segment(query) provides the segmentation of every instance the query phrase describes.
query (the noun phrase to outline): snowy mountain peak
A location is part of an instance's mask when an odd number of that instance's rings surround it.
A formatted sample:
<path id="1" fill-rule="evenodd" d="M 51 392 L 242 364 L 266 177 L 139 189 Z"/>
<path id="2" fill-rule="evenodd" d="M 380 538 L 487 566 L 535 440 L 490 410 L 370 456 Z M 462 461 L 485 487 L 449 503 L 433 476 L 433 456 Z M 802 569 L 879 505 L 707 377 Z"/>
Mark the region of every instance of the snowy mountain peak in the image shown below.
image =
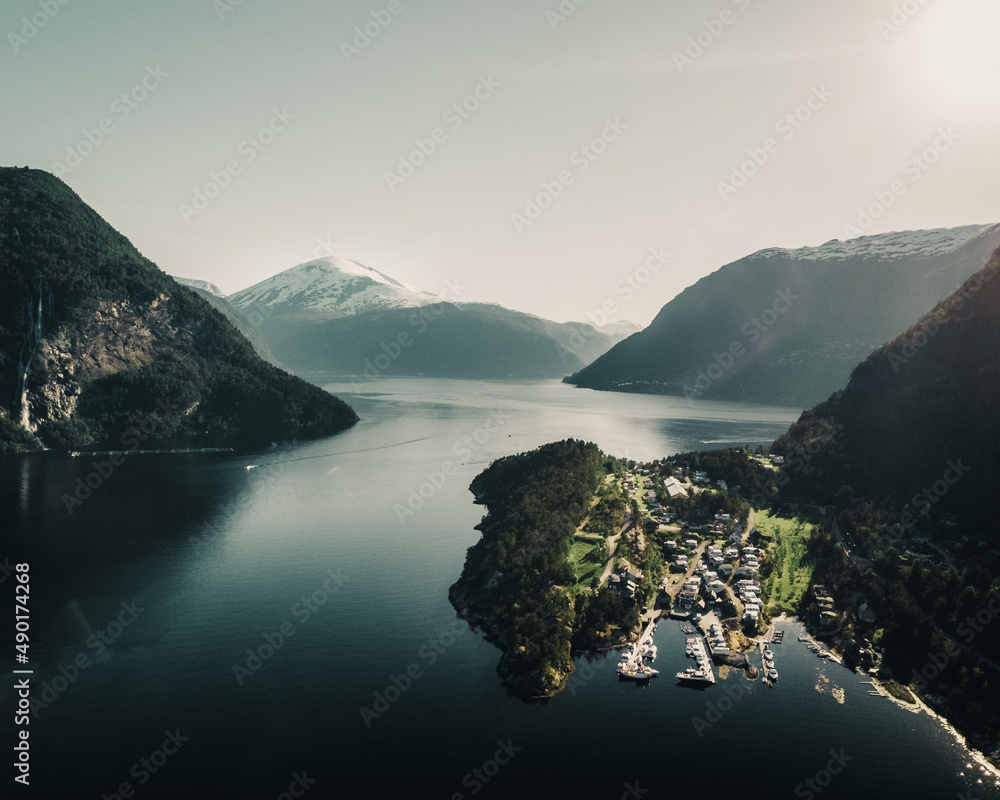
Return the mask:
<path id="1" fill-rule="evenodd" d="M 190 288 L 199 289 L 209 294 L 213 295 L 222 299 L 226 299 L 226 296 L 219 287 L 212 283 L 206 281 L 195 279 L 184 278 L 176 276 L 171 276 L 179 283 Z"/>
<path id="2" fill-rule="evenodd" d="M 926 230 L 895 232 L 866 236 L 845 241 L 835 239 L 816 247 L 805 247 L 796 249 L 770 248 L 759 251 L 750 256 L 751 260 L 781 256 L 802 261 L 842 260 L 856 258 L 872 258 L 893 259 L 917 256 L 935 256 L 953 252 L 978 237 L 999 229 L 1000 225 L 986 225 L 971 225 L 954 228 L 941 228 Z"/>
<path id="3" fill-rule="evenodd" d="M 291 268 L 231 296 L 229 300 L 239 308 L 280 306 L 317 313 L 332 312 L 351 314 L 378 309 L 416 307 L 441 302 L 442 298 L 391 278 L 376 270 L 353 261 L 334 256 L 330 256 L 305 263 Z"/>

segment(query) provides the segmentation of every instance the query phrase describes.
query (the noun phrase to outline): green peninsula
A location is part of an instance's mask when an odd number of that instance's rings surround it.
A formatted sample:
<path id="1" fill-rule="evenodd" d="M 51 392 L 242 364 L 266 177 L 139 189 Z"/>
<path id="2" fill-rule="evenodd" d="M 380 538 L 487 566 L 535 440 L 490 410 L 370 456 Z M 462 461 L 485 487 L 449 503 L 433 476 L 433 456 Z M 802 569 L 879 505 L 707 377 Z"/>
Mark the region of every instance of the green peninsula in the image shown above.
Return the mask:
<path id="1" fill-rule="evenodd" d="M 503 652 L 498 670 L 511 692 L 526 698 L 548 697 L 562 689 L 573 670 L 573 654 L 611 646 L 638 626 L 640 604 L 655 597 L 656 583 L 639 585 L 633 598 L 625 598 L 601 585 L 601 571 L 612 567 L 606 535 L 629 527 L 628 502 L 620 487 L 625 464 L 602 453 L 596 445 L 572 439 L 542 446 L 533 451 L 499 459 L 476 477 L 469 488 L 488 512 L 477 528 L 483 536 L 469 551 L 461 577 L 449 590 L 449 598 L 461 617 L 480 627 Z M 660 575 L 659 548 L 629 554 L 641 568 L 649 558 L 657 562 L 645 574 Z"/>

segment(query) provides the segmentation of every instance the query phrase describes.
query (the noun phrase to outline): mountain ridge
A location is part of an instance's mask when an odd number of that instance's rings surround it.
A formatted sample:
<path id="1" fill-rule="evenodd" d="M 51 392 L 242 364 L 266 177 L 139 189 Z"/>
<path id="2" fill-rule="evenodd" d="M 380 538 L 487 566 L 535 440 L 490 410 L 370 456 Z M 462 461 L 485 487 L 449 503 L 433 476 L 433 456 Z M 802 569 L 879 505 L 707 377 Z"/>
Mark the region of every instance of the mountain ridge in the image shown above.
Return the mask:
<path id="1" fill-rule="evenodd" d="M 834 240 L 818 247 L 792 250 L 770 247 L 726 265 L 691 285 L 665 305 L 646 329 L 617 344 L 603 356 L 564 380 L 579 387 L 808 407 L 840 387 L 860 360 L 930 309 L 979 268 L 1000 243 L 1000 224 L 876 235 L 846 242 Z M 782 291 L 797 298 L 791 303 L 780 302 Z"/>
<path id="2" fill-rule="evenodd" d="M 322 374 L 371 379 L 382 374 L 458 378 L 559 378 L 595 359 L 627 334 L 614 331 L 602 332 L 589 323 L 559 323 L 492 303 L 461 300 L 461 289 L 450 285 L 440 296 L 418 289 L 354 261 L 333 256 L 299 264 L 225 298 L 239 311 L 255 320 L 255 328 L 278 361 L 301 374 Z M 620 324 L 627 331 L 629 323 Z"/>
<path id="3" fill-rule="evenodd" d="M 989 525 L 991 488 L 1000 477 L 1000 422 L 996 413 L 1000 397 L 1000 247 L 985 266 L 936 307 L 857 365 L 845 387 L 803 414 L 772 448 L 776 453 L 793 454 L 809 449 L 808 465 L 791 464 L 787 469 L 790 491 L 830 501 L 845 484 L 873 500 L 907 510 L 909 524 L 932 511 L 959 514 Z M 949 471 L 961 478 L 953 484 L 949 477 L 946 490 L 927 497 L 925 490 L 938 484 Z"/>

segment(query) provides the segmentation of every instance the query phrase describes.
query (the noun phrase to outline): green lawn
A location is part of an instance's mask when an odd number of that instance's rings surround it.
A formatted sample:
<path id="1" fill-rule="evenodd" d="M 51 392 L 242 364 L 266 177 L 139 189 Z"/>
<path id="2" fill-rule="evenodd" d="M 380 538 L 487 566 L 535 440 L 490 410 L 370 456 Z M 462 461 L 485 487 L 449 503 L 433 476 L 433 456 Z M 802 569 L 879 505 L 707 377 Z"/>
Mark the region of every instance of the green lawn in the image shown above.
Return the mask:
<path id="1" fill-rule="evenodd" d="M 765 602 L 789 610 L 795 610 L 808 589 L 815 565 L 805 562 L 808 543 L 817 530 L 815 525 L 802 519 L 774 516 L 769 511 L 755 510 L 755 526 L 765 535 L 773 538 L 775 542 L 768 546 L 768 554 L 774 563 L 774 570 L 762 583 L 762 591 Z"/>
<path id="2" fill-rule="evenodd" d="M 592 578 L 601 574 L 604 564 L 598 564 L 587 557 L 594 551 L 599 539 L 575 537 L 570 549 L 569 561 L 577 581 L 577 585 L 582 588 L 588 588 Z"/>

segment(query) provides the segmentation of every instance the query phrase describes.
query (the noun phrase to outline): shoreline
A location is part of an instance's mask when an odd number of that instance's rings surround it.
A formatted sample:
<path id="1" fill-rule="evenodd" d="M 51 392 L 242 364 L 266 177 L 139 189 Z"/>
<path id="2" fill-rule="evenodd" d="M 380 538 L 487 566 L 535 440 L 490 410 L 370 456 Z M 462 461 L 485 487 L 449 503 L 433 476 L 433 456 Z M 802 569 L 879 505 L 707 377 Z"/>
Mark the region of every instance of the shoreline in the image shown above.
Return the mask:
<path id="1" fill-rule="evenodd" d="M 876 676 L 871 676 L 871 685 L 875 687 L 879 694 L 887 698 L 900 708 L 914 714 L 925 713 L 940 724 L 969 754 L 972 761 L 980 765 L 986 773 L 991 774 L 995 781 L 1000 785 L 1000 766 L 991 761 L 987 755 L 970 744 L 965 736 L 942 714 L 929 706 L 912 686 L 905 687 L 914 699 L 914 704 L 907 703 L 891 694 Z"/>
<path id="2" fill-rule="evenodd" d="M 909 685 L 904 686 L 914 699 L 914 703 L 908 703 L 896 697 L 884 686 L 882 681 L 875 675 L 866 675 L 870 680 L 870 685 L 877 691 L 879 695 L 888 699 L 899 708 L 913 714 L 926 714 L 942 726 L 969 755 L 972 762 L 979 765 L 984 773 L 992 776 L 997 786 L 1000 786 L 1000 765 L 995 763 L 984 753 L 972 745 L 965 736 L 951 722 L 948 718 L 928 705 L 915 688 Z M 804 621 L 796 617 L 789 617 L 783 612 L 780 616 L 773 619 L 772 624 L 782 619 L 801 624 L 811 639 L 815 639 L 815 635 Z M 831 647 L 828 650 L 838 656 L 842 663 L 843 656 Z"/>

